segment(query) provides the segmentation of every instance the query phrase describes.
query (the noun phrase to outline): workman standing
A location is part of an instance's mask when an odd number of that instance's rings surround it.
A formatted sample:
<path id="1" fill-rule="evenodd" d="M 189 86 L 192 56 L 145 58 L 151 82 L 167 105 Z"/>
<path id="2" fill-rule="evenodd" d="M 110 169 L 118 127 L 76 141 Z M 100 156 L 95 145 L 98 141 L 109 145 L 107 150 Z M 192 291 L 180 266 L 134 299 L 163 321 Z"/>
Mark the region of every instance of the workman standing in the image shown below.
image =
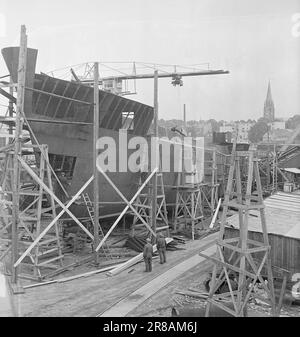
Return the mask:
<path id="1" fill-rule="evenodd" d="M 164 236 L 162 234 L 158 234 L 157 243 L 157 249 L 160 259 L 160 264 L 162 264 L 166 262 L 166 242 Z"/>
<path id="2" fill-rule="evenodd" d="M 152 270 L 152 263 L 153 247 L 151 243 L 151 239 L 149 238 L 146 239 L 147 242 L 144 247 L 143 256 L 145 264 L 146 270 L 145 268 L 145 272 L 151 272 Z"/>

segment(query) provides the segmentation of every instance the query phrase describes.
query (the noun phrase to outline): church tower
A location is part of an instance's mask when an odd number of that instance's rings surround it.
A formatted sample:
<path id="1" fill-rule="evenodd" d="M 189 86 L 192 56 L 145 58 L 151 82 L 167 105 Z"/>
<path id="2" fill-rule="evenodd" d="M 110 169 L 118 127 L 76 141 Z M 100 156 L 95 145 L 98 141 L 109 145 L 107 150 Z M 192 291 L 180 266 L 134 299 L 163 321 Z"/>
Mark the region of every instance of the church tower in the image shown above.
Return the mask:
<path id="1" fill-rule="evenodd" d="M 275 110 L 274 103 L 272 98 L 270 82 L 269 80 L 268 87 L 267 96 L 264 105 L 264 115 L 263 113 L 264 118 L 268 120 L 269 122 L 273 122 L 275 118 Z"/>

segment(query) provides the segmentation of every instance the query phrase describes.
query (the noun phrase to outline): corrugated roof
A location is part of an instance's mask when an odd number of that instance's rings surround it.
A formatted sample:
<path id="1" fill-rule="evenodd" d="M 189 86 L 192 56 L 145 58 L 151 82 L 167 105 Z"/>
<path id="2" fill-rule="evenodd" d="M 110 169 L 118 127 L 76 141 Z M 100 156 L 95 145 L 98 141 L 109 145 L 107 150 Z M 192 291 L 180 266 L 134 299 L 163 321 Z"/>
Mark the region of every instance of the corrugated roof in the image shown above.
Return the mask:
<path id="1" fill-rule="evenodd" d="M 269 197 L 264 200 L 265 206 L 265 210 L 268 232 L 289 237 L 300 239 L 300 193 L 291 193 L 277 192 L 277 193 Z M 250 231 L 262 232 L 261 228 L 260 215 L 259 211 L 249 211 L 250 215 L 248 221 L 248 227 Z M 229 225 L 238 228 L 239 226 L 238 214 L 235 214 L 227 219 Z"/>

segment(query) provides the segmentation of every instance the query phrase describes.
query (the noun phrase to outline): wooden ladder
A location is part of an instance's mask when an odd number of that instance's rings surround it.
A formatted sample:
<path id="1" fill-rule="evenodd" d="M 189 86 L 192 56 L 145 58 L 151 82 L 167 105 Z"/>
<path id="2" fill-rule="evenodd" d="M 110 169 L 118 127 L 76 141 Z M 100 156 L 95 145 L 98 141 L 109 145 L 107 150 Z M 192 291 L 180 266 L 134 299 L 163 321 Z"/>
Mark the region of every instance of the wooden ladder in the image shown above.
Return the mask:
<path id="1" fill-rule="evenodd" d="M 93 225 L 94 226 L 95 226 L 94 217 L 94 207 L 92 201 L 91 201 L 88 193 L 83 193 L 82 195 L 83 199 L 88 211 L 89 216 Z M 108 259 L 112 259 L 112 255 L 110 251 L 109 247 L 105 241 L 101 248 L 104 254 Z M 100 224 L 100 222 L 98 226 L 99 232 L 99 236 L 100 242 L 104 237 L 104 233 Z"/>

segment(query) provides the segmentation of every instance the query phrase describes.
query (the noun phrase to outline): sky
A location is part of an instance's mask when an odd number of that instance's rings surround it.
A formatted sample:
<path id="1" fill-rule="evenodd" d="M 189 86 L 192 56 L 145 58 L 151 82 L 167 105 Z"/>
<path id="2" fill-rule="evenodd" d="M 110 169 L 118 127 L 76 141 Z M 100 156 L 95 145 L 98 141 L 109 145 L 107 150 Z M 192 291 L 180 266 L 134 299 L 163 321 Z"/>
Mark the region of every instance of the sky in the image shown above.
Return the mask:
<path id="1" fill-rule="evenodd" d="M 159 118 L 170 119 L 183 119 L 183 104 L 186 104 L 187 120 L 213 119 L 220 120 L 256 119 L 262 116 L 267 87 L 270 79 L 275 108 L 275 116 L 287 118 L 300 112 L 300 0 L 125 0 L 88 0 L 84 2 L 80 0 L 25 0 L 0 0 L 0 48 L 19 45 L 20 24 L 26 24 L 29 47 L 38 49 L 37 72 L 47 72 L 51 70 L 90 61 L 109 62 L 127 62 L 131 61 L 164 64 L 188 65 L 192 64 L 209 63 L 211 69 L 226 69 L 231 73 L 226 75 L 186 77 L 182 87 L 172 87 L 170 78 L 159 80 Z M 153 80 L 137 80 L 137 95 L 127 97 L 153 106 Z M 0 61 L 0 76 L 8 74 L 1 56 Z M 1 98 L 0 103 L 5 105 L 6 101 Z"/>

